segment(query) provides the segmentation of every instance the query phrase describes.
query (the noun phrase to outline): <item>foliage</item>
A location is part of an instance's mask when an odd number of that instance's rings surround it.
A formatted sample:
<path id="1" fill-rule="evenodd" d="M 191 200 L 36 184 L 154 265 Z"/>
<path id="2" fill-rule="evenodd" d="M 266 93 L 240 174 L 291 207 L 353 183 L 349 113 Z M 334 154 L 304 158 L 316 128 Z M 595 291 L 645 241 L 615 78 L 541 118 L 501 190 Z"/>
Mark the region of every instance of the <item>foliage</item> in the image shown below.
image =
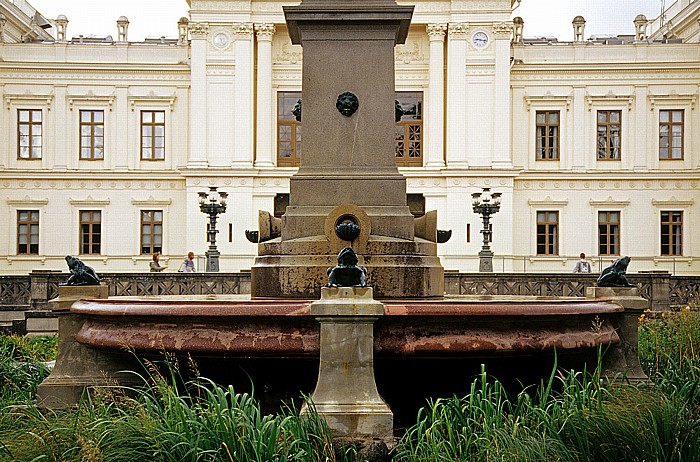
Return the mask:
<path id="1" fill-rule="evenodd" d="M 55 358 L 56 337 L 49 337 L 31 338 L 12 336 L 0 336 L 0 403 L 13 402 L 30 402 L 36 393 L 36 387 L 49 373 L 49 369 L 41 362 L 50 358 Z"/>
<path id="2" fill-rule="evenodd" d="M 0 419 L 0 460 L 111 461 L 115 462 L 140 460 L 159 461 L 258 461 L 263 462 L 306 461 L 311 462 L 344 460 L 352 454 L 335 455 L 330 430 L 311 405 L 308 413 L 301 417 L 296 409 L 286 408 L 276 415 L 263 415 L 257 402 L 250 394 L 237 394 L 232 387 L 221 387 L 204 378 L 183 383 L 176 361 L 171 358 L 161 366 L 147 362 L 149 374 L 142 378 L 145 386 L 136 388 L 114 387 L 101 388 L 93 395 L 86 394 L 78 409 L 54 412 L 32 408 L 15 409 L 15 417 Z"/>
<path id="3" fill-rule="evenodd" d="M 51 361 L 56 359 L 56 355 L 58 340 L 58 336 L 30 337 L 23 337 L 12 335 L 10 336 L 0 336 L 0 350 L 6 354 L 10 354 L 12 359 L 23 362 L 44 362 Z"/>

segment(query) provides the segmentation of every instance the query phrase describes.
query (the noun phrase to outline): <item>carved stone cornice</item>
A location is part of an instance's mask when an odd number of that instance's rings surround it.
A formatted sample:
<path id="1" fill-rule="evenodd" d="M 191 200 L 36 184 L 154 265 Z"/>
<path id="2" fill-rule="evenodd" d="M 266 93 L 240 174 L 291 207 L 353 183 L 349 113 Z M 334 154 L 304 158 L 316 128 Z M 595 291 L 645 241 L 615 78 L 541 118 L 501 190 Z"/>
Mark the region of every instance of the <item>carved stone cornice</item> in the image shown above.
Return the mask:
<path id="1" fill-rule="evenodd" d="M 234 23 L 232 27 L 235 35 L 237 39 L 252 38 L 254 30 L 252 23 Z"/>
<path id="2" fill-rule="evenodd" d="M 495 40 L 510 40 L 512 36 L 513 29 L 514 27 L 512 22 L 494 22 L 492 25 L 492 30 Z"/>
<path id="3" fill-rule="evenodd" d="M 271 41 L 273 36 L 276 31 L 276 26 L 273 24 L 255 24 L 254 28 L 258 41 Z"/>
<path id="4" fill-rule="evenodd" d="M 205 22 L 191 22 L 187 25 L 192 39 L 206 39 L 208 34 L 209 28 L 209 23 Z"/>
<path id="5" fill-rule="evenodd" d="M 447 24 L 433 23 L 426 26 L 427 33 L 431 41 L 443 41 L 444 37 L 445 37 L 447 28 Z"/>
<path id="6" fill-rule="evenodd" d="M 469 28 L 469 25 L 466 23 L 450 23 L 448 27 L 448 31 L 451 38 L 466 40 Z"/>

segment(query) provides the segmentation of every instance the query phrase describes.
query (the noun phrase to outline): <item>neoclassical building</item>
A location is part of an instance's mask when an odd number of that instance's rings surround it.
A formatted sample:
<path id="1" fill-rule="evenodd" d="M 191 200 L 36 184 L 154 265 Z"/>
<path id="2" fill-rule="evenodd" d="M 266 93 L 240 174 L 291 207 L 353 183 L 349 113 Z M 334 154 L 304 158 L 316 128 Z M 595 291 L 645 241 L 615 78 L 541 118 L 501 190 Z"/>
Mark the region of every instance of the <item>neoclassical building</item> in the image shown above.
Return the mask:
<path id="1" fill-rule="evenodd" d="M 573 17 L 570 43 L 540 36 L 515 16 L 513 0 L 417 1 L 407 42 L 395 48 L 396 96 L 405 114 L 395 126 L 396 162 L 408 181 L 408 204 L 415 215 L 438 209 L 439 228 L 453 230 L 452 238 L 439 249 L 446 270 L 477 271 L 482 219 L 472 211 L 471 195 L 485 187 L 502 194 L 502 207 L 492 220 L 495 271 L 571 271 L 581 251 L 587 254 L 596 268 L 623 254 L 633 256 L 633 270 L 667 270 L 679 275 L 700 273 L 700 119 L 697 108 L 700 89 L 700 0 L 679 0 L 653 21 L 630 11 L 636 34 L 585 37 L 585 18 Z M 207 218 L 200 212 L 198 193 L 213 185 L 228 193 L 228 210 L 219 217 L 218 245 L 224 272 L 250 269 L 257 247 L 245 239 L 244 229 L 257 229 L 258 209 L 281 215 L 289 199 L 289 180 L 303 156 L 303 125 L 291 112 L 301 95 L 302 48 L 290 43 L 280 1 L 190 0 L 190 15 L 177 23 L 178 37 L 129 42 L 128 19 L 122 16 L 104 36 L 71 37 L 69 17 L 48 21 L 23 0 L 0 0 L 0 227 L 0 274 L 24 273 L 36 269 L 65 269 L 64 255 L 75 254 L 99 271 L 145 271 L 155 250 L 172 271 L 190 249 L 201 258 L 207 246 Z"/>

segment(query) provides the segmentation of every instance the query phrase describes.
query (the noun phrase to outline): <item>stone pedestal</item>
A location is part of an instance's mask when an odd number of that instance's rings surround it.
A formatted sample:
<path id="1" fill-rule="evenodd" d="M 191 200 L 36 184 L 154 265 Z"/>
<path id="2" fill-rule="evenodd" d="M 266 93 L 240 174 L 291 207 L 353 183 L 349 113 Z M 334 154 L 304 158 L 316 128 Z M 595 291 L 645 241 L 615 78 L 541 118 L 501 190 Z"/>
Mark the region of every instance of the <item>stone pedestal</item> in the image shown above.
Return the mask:
<path id="1" fill-rule="evenodd" d="M 611 378 L 622 373 L 627 381 L 634 383 L 650 381 L 648 377 L 641 368 L 638 355 L 638 318 L 648 307 L 648 301 L 639 296 L 638 289 L 634 287 L 627 288 L 623 287 L 587 287 L 586 292 L 586 298 L 605 299 L 621 305 L 625 311 L 610 318 L 620 338 L 620 343 L 609 347 L 604 353 L 603 362 L 603 374 Z"/>
<path id="2" fill-rule="evenodd" d="M 85 316 L 69 312 L 71 305 L 80 299 L 108 298 L 108 286 L 99 286 L 59 286 L 59 297 L 49 302 L 49 307 L 58 318 L 58 331 L 59 339 L 56 363 L 51 373 L 39 386 L 37 392 L 37 401 L 40 406 L 56 409 L 74 406 L 81 401 L 86 388 L 103 385 L 113 385 L 118 382 L 124 384 L 136 381 L 136 376 L 120 371 L 133 370 L 133 356 L 126 352 L 101 351 L 78 343 L 76 337 L 85 321 Z"/>
<path id="3" fill-rule="evenodd" d="M 318 382 L 312 397 L 316 410 L 327 422 L 335 436 L 359 437 L 366 436 L 385 439 L 393 437 L 393 414 L 378 392 L 374 378 L 373 359 L 374 348 L 373 324 L 379 316 L 384 315 L 384 305 L 374 300 L 372 288 L 349 287 L 333 288 L 323 287 L 321 293 L 321 300 L 311 304 L 311 312 L 321 324 L 320 337 L 320 362 Z M 303 407 L 302 414 L 308 410 Z"/>

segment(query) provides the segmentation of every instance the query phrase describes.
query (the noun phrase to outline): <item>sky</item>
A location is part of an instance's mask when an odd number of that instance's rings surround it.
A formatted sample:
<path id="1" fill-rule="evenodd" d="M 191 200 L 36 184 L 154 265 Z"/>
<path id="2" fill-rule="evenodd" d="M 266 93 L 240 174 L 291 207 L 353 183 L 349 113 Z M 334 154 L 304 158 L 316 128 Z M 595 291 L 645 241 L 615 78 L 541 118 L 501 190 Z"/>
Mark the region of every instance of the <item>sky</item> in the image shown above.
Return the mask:
<path id="1" fill-rule="evenodd" d="M 128 37 L 130 41 L 140 41 L 147 37 L 177 37 L 177 22 L 180 17 L 189 15 L 186 0 L 123 0 L 117 1 L 95 0 L 29 0 L 29 2 L 47 18 L 54 19 L 60 14 L 66 15 L 69 21 L 67 33 L 69 38 L 81 35 L 109 35 L 116 36 L 116 19 L 124 14 L 130 21 Z M 633 18 L 641 13 L 651 20 L 660 14 L 663 0 L 522 0 L 521 5 L 514 11 L 514 16 L 521 16 L 524 21 L 524 37 L 553 36 L 565 41 L 573 41 L 573 30 L 571 22 L 576 15 L 582 15 L 586 20 L 585 36 L 608 34 L 634 34 Z M 664 0 L 667 7 L 675 0 Z"/>

